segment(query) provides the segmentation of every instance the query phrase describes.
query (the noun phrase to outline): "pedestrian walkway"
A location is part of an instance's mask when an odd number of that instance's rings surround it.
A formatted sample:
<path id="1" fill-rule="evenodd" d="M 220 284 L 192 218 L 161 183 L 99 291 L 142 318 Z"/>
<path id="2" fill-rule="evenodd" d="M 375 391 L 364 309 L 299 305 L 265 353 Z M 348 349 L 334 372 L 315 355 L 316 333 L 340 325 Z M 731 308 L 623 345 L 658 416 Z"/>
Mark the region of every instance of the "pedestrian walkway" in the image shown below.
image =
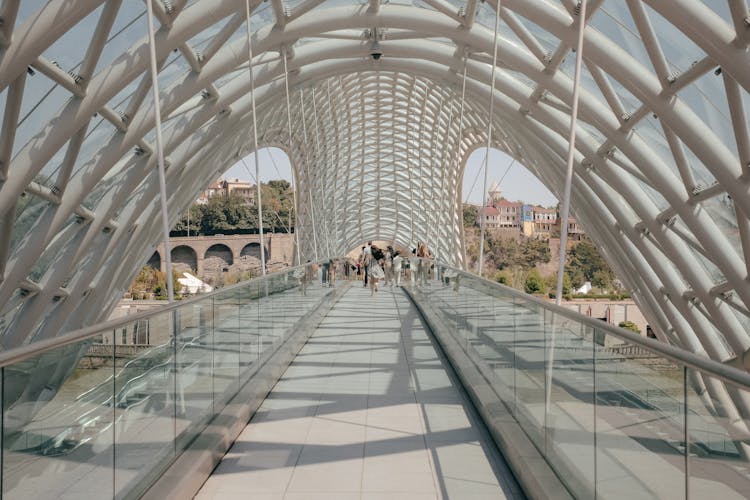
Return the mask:
<path id="1" fill-rule="evenodd" d="M 415 308 L 400 289 L 383 288 L 372 298 L 369 290 L 354 285 L 330 311 L 198 494 L 197 499 L 221 499 L 308 500 L 381 499 L 396 500 L 524 498 L 522 492 L 441 355 L 439 355 Z"/>

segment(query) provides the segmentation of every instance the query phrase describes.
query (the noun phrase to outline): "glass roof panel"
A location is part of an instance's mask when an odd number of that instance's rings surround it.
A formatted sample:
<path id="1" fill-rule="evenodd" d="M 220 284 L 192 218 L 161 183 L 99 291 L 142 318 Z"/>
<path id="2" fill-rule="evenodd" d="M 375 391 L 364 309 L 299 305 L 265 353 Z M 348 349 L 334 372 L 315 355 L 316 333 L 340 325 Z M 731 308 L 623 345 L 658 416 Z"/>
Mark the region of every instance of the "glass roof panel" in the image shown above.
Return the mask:
<path id="1" fill-rule="evenodd" d="M 704 200 L 701 204 L 706 210 L 714 221 L 723 235 L 725 235 L 739 256 L 743 256 L 742 245 L 738 227 L 734 202 L 728 194 L 724 193 L 723 194 Z"/>
<path id="2" fill-rule="evenodd" d="M 13 157 L 34 136 L 42 129 L 66 102 L 71 99 L 72 94 L 54 82 L 38 71 L 34 71 L 34 75 L 27 76 L 13 151 Z"/>
<path id="3" fill-rule="evenodd" d="M 103 5 L 97 8 L 58 39 L 43 52 L 43 55 L 47 60 L 56 62 L 65 71 L 77 71 L 82 63 L 104 7 Z"/>
<path id="4" fill-rule="evenodd" d="M 143 3 L 139 2 L 125 1 L 122 2 L 114 23 L 95 69 L 94 74 L 96 74 L 104 68 L 108 66 L 119 56 L 124 53 L 136 43 L 147 36 L 147 30 L 146 9 Z"/>
<path id="5" fill-rule="evenodd" d="M 600 7 L 589 20 L 589 25 L 603 34 L 648 69 L 653 71 L 653 67 L 640 37 L 638 29 L 634 22 L 626 3 L 620 0 L 605 0 Z"/>
<path id="6" fill-rule="evenodd" d="M 647 3 L 643 3 L 653 27 L 655 33 L 665 57 L 672 71 L 679 74 L 687 69 L 692 65 L 694 61 L 699 61 L 705 57 L 705 52 L 694 42 L 658 13 L 650 7 Z"/>
<path id="7" fill-rule="evenodd" d="M 690 85 L 681 90 L 677 95 L 687 103 L 690 107 L 736 157 L 737 148 L 733 130 L 729 108 L 723 86 L 722 76 L 709 72 Z"/>
<path id="8" fill-rule="evenodd" d="M 15 217 L 10 236 L 10 253 L 13 254 L 20 242 L 31 234 L 31 229 L 47 208 L 51 206 L 50 202 L 36 195 L 27 192 L 23 192 L 20 197 L 16 206 Z"/>

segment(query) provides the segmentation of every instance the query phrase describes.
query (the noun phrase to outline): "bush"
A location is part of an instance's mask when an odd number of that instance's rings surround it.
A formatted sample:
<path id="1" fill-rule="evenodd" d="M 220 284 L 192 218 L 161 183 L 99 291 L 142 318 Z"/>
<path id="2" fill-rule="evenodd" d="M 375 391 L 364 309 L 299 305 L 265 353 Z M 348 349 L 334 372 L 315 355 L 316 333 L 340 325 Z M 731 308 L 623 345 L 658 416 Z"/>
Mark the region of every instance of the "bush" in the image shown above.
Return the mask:
<path id="1" fill-rule="evenodd" d="M 627 329 L 639 334 L 641 333 L 640 329 L 638 328 L 636 324 L 631 321 L 622 321 L 617 325 L 621 328 Z"/>
<path id="2" fill-rule="evenodd" d="M 545 284 L 540 274 L 536 269 L 532 269 L 528 274 L 526 279 L 524 288 L 526 293 L 531 294 L 536 294 L 543 293 L 546 288 Z"/>
<path id="3" fill-rule="evenodd" d="M 511 279 L 507 272 L 505 271 L 499 271 L 495 276 L 495 281 L 499 283 L 507 286 L 511 286 Z"/>

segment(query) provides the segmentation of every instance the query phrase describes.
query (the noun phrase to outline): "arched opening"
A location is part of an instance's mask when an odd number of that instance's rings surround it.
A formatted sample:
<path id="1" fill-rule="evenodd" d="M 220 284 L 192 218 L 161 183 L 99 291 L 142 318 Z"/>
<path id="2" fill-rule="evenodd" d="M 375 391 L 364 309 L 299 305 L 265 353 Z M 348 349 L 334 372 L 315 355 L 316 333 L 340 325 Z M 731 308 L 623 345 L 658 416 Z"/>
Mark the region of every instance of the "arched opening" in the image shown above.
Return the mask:
<path id="1" fill-rule="evenodd" d="M 255 167 L 255 153 L 250 153 L 210 182 L 197 197 L 171 230 L 171 237 L 192 236 L 206 236 L 240 234 L 257 234 L 259 230 L 257 199 L 257 185 Z M 292 172 L 291 161 L 284 151 L 275 147 L 260 148 L 258 159 L 259 163 L 264 233 L 293 233 L 296 221 L 292 183 Z"/>
<path id="2" fill-rule="evenodd" d="M 240 257 L 247 257 L 260 260 L 261 256 L 261 247 L 259 243 L 253 242 L 244 246 L 241 251 Z M 266 249 L 265 254 L 265 258 L 268 259 L 269 255 L 268 251 Z"/>
<path id="3" fill-rule="evenodd" d="M 179 273 L 186 272 L 195 272 L 197 269 L 198 258 L 194 248 L 184 245 L 180 245 L 172 249 L 171 254 L 171 258 L 174 271 Z"/>
<path id="4" fill-rule="evenodd" d="M 229 266 L 233 264 L 233 255 L 231 249 L 227 246 L 223 244 L 214 244 L 207 249 L 204 258 L 206 262 L 210 259 L 217 259 L 221 260 L 224 265 Z"/>
<path id="5" fill-rule="evenodd" d="M 487 192 L 484 193 L 485 160 L 487 152 L 486 147 L 479 147 L 471 153 L 467 160 L 463 179 L 462 208 L 467 264 L 469 270 L 476 271 L 479 256 L 481 224 L 484 218 L 485 235 L 483 275 L 491 279 L 502 279 L 504 283 L 521 288 L 530 268 L 536 268 L 542 276 L 554 275 L 558 256 L 560 227 L 558 221 L 558 201 L 554 194 L 523 164 L 500 150 L 493 148 L 489 151 Z M 522 262 L 524 250 L 529 258 Z M 533 252 L 525 247 L 534 247 L 537 251 Z"/>
<path id="6" fill-rule="evenodd" d="M 161 257 L 158 251 L 155 251 L 149 259 L 146 264 L 148 266 L 153 268 L 157 270 L 161 270 Z"/>

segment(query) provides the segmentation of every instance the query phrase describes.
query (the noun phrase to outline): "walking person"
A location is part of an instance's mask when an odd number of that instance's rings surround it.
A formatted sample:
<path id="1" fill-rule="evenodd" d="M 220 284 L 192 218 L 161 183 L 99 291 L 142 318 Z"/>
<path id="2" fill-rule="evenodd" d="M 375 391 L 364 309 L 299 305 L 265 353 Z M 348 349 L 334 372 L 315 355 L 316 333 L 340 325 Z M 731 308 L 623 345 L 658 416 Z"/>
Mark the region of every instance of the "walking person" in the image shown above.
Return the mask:
<path id="1" fill-rule="evenodd" d="M 392 287 L 394 283 L 393 268 L 393 248 L 389 245 L 383 257 L 383 267 L 385 275 L 385 284 L 386 284 Z"/>
<path id="2" fill-rule="evenodd" d="M 417 249 L 413 247 L 411 256 L 409 257 L 410 279 L 413 288 L 416 284 L 419 270 L 420 260 L 417 254 Z"/>
<path id="3" fill-rule="evenodd" d="M 381 264 L 384 256 L 383 251 L 373 245 L 371 248 L 370 260 L 368 268 L 370 274 L 369 278 L 370 282 L 371 296 L 378 291 L 378 281 L 386 277 Z"/>
<path id="4" fill-rule="evenodd" d="M 395 283 L 397 287 L 401 287 L 401 277 L 402 269 L 403 257 L 401 257 L 400 253 L 396 252 L 395 256 L 393 258 L 393 273 L 395 277 Z"/>

